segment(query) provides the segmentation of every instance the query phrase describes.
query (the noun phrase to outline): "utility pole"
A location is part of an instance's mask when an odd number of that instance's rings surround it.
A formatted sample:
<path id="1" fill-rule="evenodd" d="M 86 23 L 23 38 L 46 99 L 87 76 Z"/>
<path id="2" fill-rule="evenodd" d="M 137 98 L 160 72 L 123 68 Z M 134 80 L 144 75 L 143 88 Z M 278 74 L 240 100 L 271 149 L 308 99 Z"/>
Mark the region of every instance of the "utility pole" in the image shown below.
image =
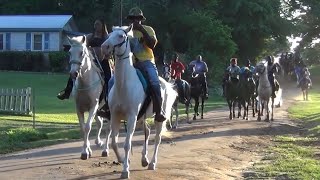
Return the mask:
<path id="1" fill-rule="evenodd" d="M 120 26 L 122 26 L 122 18 L 123 20 L 122 15 L 122 9 L 123 5 L 122 4 L 122 0 L 120 0 Z"/>

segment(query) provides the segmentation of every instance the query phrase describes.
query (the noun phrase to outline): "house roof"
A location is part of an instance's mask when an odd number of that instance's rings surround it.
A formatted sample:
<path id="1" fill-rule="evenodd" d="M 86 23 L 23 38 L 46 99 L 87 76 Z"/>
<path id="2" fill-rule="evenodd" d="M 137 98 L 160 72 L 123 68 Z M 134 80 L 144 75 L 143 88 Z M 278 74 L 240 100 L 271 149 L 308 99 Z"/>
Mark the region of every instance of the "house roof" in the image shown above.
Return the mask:
<path id="1" fill-rule="evenodd" d="M 72 19 L 72 15 L 1 15 L 0 18 L 0 31 L 36 31 L 34 30 L 40 31 L 38 30 L 45 31 L 59 31 L 63 30 L 64 26 Z"/>

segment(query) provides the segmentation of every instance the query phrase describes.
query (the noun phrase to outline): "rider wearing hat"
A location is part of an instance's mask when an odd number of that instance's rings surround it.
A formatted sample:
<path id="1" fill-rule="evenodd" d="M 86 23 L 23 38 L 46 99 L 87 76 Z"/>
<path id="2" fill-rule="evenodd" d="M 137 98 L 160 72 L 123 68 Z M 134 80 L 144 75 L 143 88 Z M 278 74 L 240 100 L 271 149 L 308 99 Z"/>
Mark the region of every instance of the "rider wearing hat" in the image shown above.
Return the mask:
<path id="1" fill-rule="evenodd" d="M 155 32 L 153 28 L 149 26 L 140 24 L 146 20 L 141 9 L 135 7 L 130 10 L 127 18 L 133 26 L 133 36 L 134 37 L 130 38 L 131 49 L 134 55 L 135 61 L 135 67 L 141 70 L 146 76 L 149 83 L 151 87 L 151 92 L 153 104 L 155 115 L 155 121 L 161 122 L 166 120 L 165 115 L 162 109 L 162 100 L 160 87 L 160 83 L 158 75 L 158 71 L 155 64 L 155 60 L 153 50 L 157 44 L 157 40 Z"/>

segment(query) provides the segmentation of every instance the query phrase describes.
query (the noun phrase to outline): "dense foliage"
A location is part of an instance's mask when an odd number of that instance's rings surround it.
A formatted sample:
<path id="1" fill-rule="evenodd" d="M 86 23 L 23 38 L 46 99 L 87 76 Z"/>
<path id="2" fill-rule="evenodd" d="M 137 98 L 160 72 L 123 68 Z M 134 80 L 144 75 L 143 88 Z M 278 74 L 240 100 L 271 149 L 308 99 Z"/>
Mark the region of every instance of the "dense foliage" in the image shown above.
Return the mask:
<path id="1" fill-rule="evenodd" d="M 127 24 L 125 17 L 130 8 L 138 6 L 143 10 L 147 19 L 145 24 L 150 25 L 155 28 L 159 41 L 155 52 L 158 59 L 163 59 L 165 53 L 174 51 L 185 54 L 184 62 L 189 62 L 198 54 L 202 54 L 204 58 L 212 69 L 220 68 L 224 66 L 232 56 L 238 57 L 242 63 L 247 59 L 258 59 L 268 54 L 275 54 L 281 52 L 288 51 L 291 45 L 287 41 L 286 37 L 292 35 L 299 35 L 304 38 L 297 50 L 304 51 L 306 46 L 309 53 L 300 53 L 306 56 L 313 50 L 313 46 L 310 45 L 313 39 L 318 38 L 320 31 L 320 1 L 316 0 L 270 0 L 266 1 L 256 0 L 152 0 L 145 1 L 139 0 L 52 0 L 45 1 L 40 0 L 2 0 L 0 5 L 0 14 L 72 14 L 81 32 L 88 32 L 92 31 L 93 23 L 94 19 L 99 17 L 105 19 L 107 23 L 109 31 L 113 25 Z M 294 15 L 296 11 L 304 13 L 299 16 Z M 120 11 L 120 2 L 122 2 L 122 17 Z"/>

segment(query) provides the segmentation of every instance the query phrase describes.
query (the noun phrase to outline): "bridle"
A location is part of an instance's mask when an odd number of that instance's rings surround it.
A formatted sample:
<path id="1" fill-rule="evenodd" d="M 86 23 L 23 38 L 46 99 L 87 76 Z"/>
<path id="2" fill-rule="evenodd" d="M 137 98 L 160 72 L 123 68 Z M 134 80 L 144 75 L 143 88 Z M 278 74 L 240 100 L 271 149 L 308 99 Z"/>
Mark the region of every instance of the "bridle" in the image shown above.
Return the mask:
<path id="1" fill-rule="evenodd" d="M 113 50 L 113 54 L 117 56 L 119 59 L 120 60 L 122 60 L 127 58 L 130 56 L 122 57 L 123 56 L 124 56 L 127 50 L 128 46 L 128 41 L 129 43 L 127 32 L 123 30 L 122 30 L 125 34 L 126 36 L 124 40 L 120 43 L 114 46 Z M 119 54 L 115 54 L 115 48 L 118 47 L 120 48 L 124 43 L 126 47 L 123 53 Z"/>
<path id="2" fill-rule="evenodd" d="M 82 59 L 81 61 L 79 57 L 79 60 L 73 59 L 69 61 L 70 65 L 74 64 L 79 65 L 79 71 L 80 71 L 83 65 L 82 66 L 82 61 L 85 57 L 89 57 L 89 56 L 85 50 L 86 47 L 82 45 L 75 45 L 72 47 L 82 47 L 84 48 L 82 52 L 82 57 L 81 55 Z"/>

